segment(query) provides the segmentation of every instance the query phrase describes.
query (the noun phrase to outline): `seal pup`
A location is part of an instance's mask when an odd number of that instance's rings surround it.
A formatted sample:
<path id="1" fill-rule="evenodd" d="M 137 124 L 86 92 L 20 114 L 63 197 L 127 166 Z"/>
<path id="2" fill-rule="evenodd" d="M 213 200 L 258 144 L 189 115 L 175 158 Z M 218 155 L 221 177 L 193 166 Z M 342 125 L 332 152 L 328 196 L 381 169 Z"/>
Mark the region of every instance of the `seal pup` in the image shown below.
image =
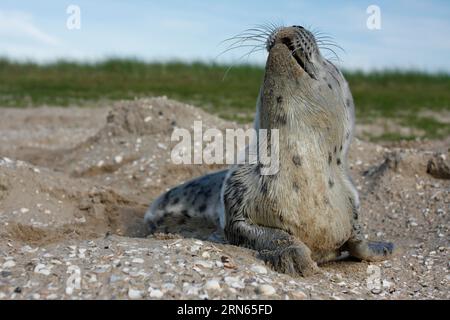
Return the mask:
<path id="1" fill-rule="evenodd" d="M 266 45 L 268 55 L 264 77 L 257 103 L 255 129 L 279 129 L 279 171 L 272 175 L 262 175 L 260 163 L 234 165 L 228 169 L 198 178 L 174 188 L 156 199 L 145 215 L 145 221 L 152 232 L 169 217 L 203 218 L 218 225 L 229 243 L 247 247 L 258 251 L 260 257 L 279 272 L 305 276 L 319 271 L 318 264 L 337 259 L 345 250 L 351 256 L 361 260 L 372 261 L 387 259 L 393 252 L 395 246 L 389 242 L 365 240 L 358 220 L 360 207 L 358 193 L 352 182 L 347 166 L 347 155 L 353 135 L 355 118 L 353 99 L 348 85 L 339 69 L 321 55 L 315 36 L 308 30 L 300 26 L 275 28 L 268 37 Z"/>

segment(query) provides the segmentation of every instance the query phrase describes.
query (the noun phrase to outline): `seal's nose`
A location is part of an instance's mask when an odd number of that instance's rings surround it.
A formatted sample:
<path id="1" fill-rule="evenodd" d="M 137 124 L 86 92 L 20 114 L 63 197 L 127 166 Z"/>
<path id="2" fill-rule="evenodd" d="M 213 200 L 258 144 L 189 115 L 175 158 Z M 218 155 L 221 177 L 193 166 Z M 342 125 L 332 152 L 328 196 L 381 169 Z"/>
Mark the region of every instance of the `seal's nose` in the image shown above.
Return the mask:
<path id="1" fill-rule="evenodd" d="M 292 47 L 295 42 L 295 40 L 298 36 L 298 28 L 304 28 L 302 27 L 295 26 L 291 27 L 287 27 L 281 28 L 274 30 L 267 40 L 267 50 L 270 51 L 276 44 L 281 43 L 287 45 L 288 47 Z"/>

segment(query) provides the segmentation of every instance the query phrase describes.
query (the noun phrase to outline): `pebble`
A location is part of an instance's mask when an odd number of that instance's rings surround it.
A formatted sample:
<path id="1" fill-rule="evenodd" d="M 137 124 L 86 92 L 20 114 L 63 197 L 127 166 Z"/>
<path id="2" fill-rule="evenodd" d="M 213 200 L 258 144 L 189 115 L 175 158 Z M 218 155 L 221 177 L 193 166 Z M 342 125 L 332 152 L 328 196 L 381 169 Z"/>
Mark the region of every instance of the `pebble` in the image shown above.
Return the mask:
<path id="1" fill-rule="evenodd" d="M 118 164 L 120 164 L 123 160 L 123 156 L 119 155 L 114 157 L 114 161 Z"/>
<path id="2" fill-rule="evenodd" d="M 193 285 L 191 285 L 185 282 L 184 284 L 183 282 L 183 291 L 188 295 L 198 295 L 199 288 Z"/>
<path id="3" fill-rule="evenodd" d="M 290 294 L 292 295 L 294 299 L 298 300 L 302 300 L 307 299 L 307 295 L 302 291 L 299 290 L 295 291 L 294 291 Z"/>
<path id="4" fill-rule="evenodd" d="M 109 279 L 109 282 L 112 283 L 122 280 L 122 276 L 117 276 L 119 275 L 112 274 Z"/>
<path id="5" fill-rule="evenodd" d="M 175 284 L 171 283 L 166 283 L 162 285 L 162 288 L 166 290 L 174 290 L 176 288 Z"/>
<path id="6" fill-rule="evenodd" d="M 379 288 L 373 288 L 372 290 L 371 288 L 371 293 L 374 294 L 379 294 L 383 291 Z"/>
<path id="7" fill-rule="evenodd" d="M 11 260 L 7 260 L 9 261 L 4 262 L 2 266 L 3 268 L 8 269 L 6 268 L 11 268 L 15 266 L 16 266 L 16 265 L 15 261 Z"/>
<path id="8" fill-rule="evenodd" d="M 275 288 L 270 285 L 264 284 L 259 286 L 256 289 L 256 293 L 261 295 L 268 296 L 274 295 L 276 292 Z"/>
<path id="9" fill-rule="evenodd" d="M 85 258 L 85 254 L 86 250 L 85 248 L 81 248 L 77 251 L 79 251 L 78 257 L 81 259 L 84 259 Z"/>
<path id="10" fill-rule="evenodd" d="M 211 279 L 213 280 L 209 280 L 205 283 L 204 288 L 206 290 L 211 290 L 220 291 L 221 289 L 221 287 L 219 281 L 215 279 Z"/>
<path id="11" fill-rule="evenodd" d="M 132 263 L 135 263 L 140 264 L 144 263 L 144 260 L 141 258 L 134 258 L 132 261 Z"/>
<path id="12" fill-rule="evenodd" d="M 34 267 L 34 272 L 40 274 L 47 276 L 51 274 L 50 268 L 47 268 L 47 266 L 43 264 L 37 264 L 35 268 Z"/>
<path id="13" fill-rule="evenodd" d="M 387 280 L 383 280 L 382 282 L 382 286 L 385 288 L 389 288 L 393 286 L 393 283 Z"/>
<path id="14" fill-rule="evenodd" d="M 24 214 L 29 212 L 30 210 L 27 208 L 22 208 L 21 207 L 20 212 Z"/>
<path id="15" fill-rule="evenodd" d="M 134 289 L 130 288 L 128 291 L 128 297 L 131 299 L 141 299 L 142 297 L 142 292 L 139 290 Z"/>
<path id="16" fill-rule="evenodd" d="M 198 265 L 204 268 L 211 268 L 213 267 L 213 263 L 208 261 L 202 260 L 196 260 L 195 263 L 195 265 Z"/>
<path id="17" fill-rule="evenodd" d="M 162 149 L 165 150 L 167 149 L 167 146 L 166 145 L 162 143 L 158 143 L 157 146 Z"/>
<path id="18" fill-rule="evenodd" d="M 152 298 L 161 298 L 165 295 L 164 294 L 161 290 L 157 289 L 149 288 L 149 296 Z"/>
<path id="19" fill-rule="evenodd" d="M 224 278 L 225 282 L 231 287 L 234 288 L 241 289 L 245 288 L 245 284 L 238 278 L 240 277 L 234 277 L 228 276 Z"/>
<path id="20" fill-rule="evenodd" d="M 263 274 L 267 274 L 267 270 L 264 266 L 258 265 L 254 265 L 249 269 L 252 271 L 256 273 Z"/>

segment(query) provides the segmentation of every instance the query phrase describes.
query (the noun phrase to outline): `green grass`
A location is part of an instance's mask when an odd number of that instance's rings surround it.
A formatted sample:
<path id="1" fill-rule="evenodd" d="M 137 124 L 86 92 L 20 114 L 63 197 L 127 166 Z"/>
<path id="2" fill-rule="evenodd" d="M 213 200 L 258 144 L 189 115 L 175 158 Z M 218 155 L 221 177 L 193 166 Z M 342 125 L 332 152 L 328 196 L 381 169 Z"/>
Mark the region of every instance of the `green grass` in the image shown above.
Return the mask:
<path id="1" fill-rule="evenodd" d="M 89 105 L 100 100 L 132 99 L 146 96 L 165 95 L 171 98 L 194 104 L 227 119 L 247 122 L 252 119 L 255 107 L 255 103 L 264 71 L 261 66 L 245 65 L 234 66 L 227 74 L 229 66 L 200 63 L 187 64 L 174 62 L 168 63 L 145 63 L 140 61 L 127 59 L 112 59 L 96 63 L 88 63 L 58 62 L 42 65 L 34 63 L 17 63 L 0 58 L 0 106 L 17 107 L 47 105 Z M 395 119 L 400 124 L 421 129 L 426 132 L 426 137 L 437 138 L 450 134 L 449 126 L 434 119 L 418 117 L 418 111 L 429 110 L 437 112 L 450 111 L 450 74 L 428 74 L 415 72 L 386 71 L 367 74 L 360 72 L 346 72 L 345 75 L 350 84 L 355 101 L 358 120 L 362 122 L 382 117 Z M 395 134 L 386 133 L 386 137 L 395 137 Z"/>

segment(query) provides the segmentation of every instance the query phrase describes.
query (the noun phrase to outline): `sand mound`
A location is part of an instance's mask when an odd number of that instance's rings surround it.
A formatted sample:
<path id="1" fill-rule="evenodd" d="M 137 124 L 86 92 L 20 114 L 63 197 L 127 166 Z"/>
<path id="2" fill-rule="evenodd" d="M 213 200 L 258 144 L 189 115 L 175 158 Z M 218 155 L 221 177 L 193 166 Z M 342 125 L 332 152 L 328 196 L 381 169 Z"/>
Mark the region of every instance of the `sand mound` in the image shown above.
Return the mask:
<path id="1" fill-rule="evenodd" d="M 83 239 L 99 237 L 112 232 L 119 234 L 131 236 L 144 236 L 144 231 L 141 219 L 145 207 L 130 199 L 126 199 L 110 189 L 95 185 L 84 180 L 77 180 L 45 168 L 36 167 L 24 162 L 12 160 L 8 158 L 0 158 L 0 198 L 1 202 L 0 221 L 4 226 L 0 232 L 0 237 L 38 244 L 51 243 L 69 239 Z"/>

